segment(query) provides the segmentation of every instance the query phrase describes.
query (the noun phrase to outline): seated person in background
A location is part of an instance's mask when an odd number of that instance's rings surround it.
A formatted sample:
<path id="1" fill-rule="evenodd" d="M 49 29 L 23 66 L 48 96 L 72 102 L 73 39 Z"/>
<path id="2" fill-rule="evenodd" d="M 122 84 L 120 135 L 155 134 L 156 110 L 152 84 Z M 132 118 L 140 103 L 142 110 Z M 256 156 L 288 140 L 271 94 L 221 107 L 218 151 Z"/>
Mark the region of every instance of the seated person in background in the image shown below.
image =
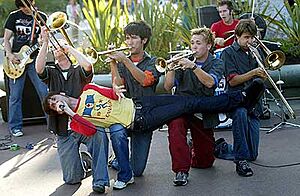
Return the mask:
<path id="1" fill-rule="evenodd" d="M 216 49 L 224 48 L 225 47 L 231 45 L 234 41 L 234 35 L 233 37 L 234 30 L 238 22 L 238 20 L 233 18 L 233 6 L 231 1 L 229 0 L 221 0 L 218 4 L 218 8 L 219 14 L 222 20 L 212 24 L 211 29 L 211 30 L 215 35 L 215 39 Z M 230 33 L 225 33 L 229 31 L 233 31 L 230 35 Z M 230 36 L 232 36 L 231 38 L 229 39 Z"/>

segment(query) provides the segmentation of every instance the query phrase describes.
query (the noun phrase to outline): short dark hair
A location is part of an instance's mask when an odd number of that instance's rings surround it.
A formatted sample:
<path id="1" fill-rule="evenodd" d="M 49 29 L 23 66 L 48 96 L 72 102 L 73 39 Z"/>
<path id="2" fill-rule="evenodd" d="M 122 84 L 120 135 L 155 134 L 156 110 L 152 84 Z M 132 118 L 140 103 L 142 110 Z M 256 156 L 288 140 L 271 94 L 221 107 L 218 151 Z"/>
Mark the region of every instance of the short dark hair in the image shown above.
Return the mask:
<path id="1" fill-rule="evenodd" d="M 235 34 L 238 36 L 240 36 L 244 33 L 248 33 L 253 36 L 256 36 L 257 34 L 257 28 L 255 22 L 251 19 L 241 19 L 237 25 L 235 30 Z"/>
<path id="2" fill-rule="evenodd" d="M 137 22 L 132 22 L 127 25 L 124 29 L 124 32 L 125 36 L 128 35 L 136 35 L 140 37 L 143 39 L 147 38 L 147 42 L 145 43 L 144 48 L 145 49 L 149 42 L 150 40 L 151 35 L 152 37 L 152 32 L 151 28 L 146 22 L 142 21 L 135 21 Z"/>
<path id="3" fill-rule="evenodd" d="M 25 7 L 25 6 L 21 0 L 15 0 L 15 4 L 17 8 Z M 28 7 L 30 7 L 30 3 L 33 3 L 34 0 L 24 0 L 24 1 Z"/>
<path id="4" fill-rule="evenodd" d="M 222 1 L 218 1 L 217 5 L 218 7 L 222 6 L 227 5 L 228 8 L 230 12 L 234 9 L 232 1 L 228 0 L 220 0 Z"/>
<path id="5" fill-rule="evenodd" d="M 44 112 L 49 115 L 52 116 L 58 115 L 58 112 L 51 109 L 50 107 L 49 100 L 52 96 L 57 95 L 58 95 L 61 93 L 57 91 L 50 91 L 46 97 L 44 97 L 42 105 Z"/>

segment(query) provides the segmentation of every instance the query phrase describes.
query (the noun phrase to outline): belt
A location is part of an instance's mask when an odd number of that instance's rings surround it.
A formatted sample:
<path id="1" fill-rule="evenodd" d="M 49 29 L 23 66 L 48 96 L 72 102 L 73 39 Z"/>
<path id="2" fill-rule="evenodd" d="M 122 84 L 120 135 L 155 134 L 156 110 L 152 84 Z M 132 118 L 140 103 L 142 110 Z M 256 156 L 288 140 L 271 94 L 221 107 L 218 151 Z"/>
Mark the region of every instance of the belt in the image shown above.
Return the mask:
<path id="1" fill-rule="evenodd" d="M 139 99 L 135 98 L 131 99 L 133 100 L 135 111 L 135 115 L 133 125 L 134 126 L 130 129 L 135 130 L 139 130 L 143 129 L 143 128 L 144 122 L 143 124 L 144 119 L 142 114 L 142 110 L 141 109 L 143 108 L 142 103 Z"/>

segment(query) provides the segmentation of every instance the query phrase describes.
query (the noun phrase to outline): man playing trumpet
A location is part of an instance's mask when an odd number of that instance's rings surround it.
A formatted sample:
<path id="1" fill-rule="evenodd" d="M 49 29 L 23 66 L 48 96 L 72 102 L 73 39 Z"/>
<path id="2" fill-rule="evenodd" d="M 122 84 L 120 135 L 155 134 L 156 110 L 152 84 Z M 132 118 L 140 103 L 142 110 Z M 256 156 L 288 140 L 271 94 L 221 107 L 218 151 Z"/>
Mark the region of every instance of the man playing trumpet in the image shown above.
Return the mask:
<path id="1" fill-rule="evenodd" d="M 192 114 L 184 114 L 177 118 L 172 120 L 168 123 L 169 139 L 169 148 L 172 160 L 172 169 L 176 174 L 174 181 L 173 180 L 175 186 L 183 186 L 187 184 L 188 180 L 188 174 L 190 167 L 199 168 L 208 168 L 212 166 L 214 162 L 214 138 L 213 129 L 219 122 L 217 114 L 208 114 L 202 113 L 203 120 L 201 120 Z M 209 97 L 214 95 L 214 91 L 221 77 L 223 70 L 223 65 L 221 60 L 216 58 L 209 52 L 214 44 L 214 37 L 212 32 L 207 28 L 200 28 L 191 30 L 191 50 L 195 53 L 192 60 L 188 58 L 183 58 L 175 63 L 180 65 L 181 69 L 172 70 L 172 64 L 166 75 L 164 84 L 165 90 L 171 90 L 176 83 L 175 95 Z M 191 151 L 187 143 L 187 132 L 190 128 L 193 143 Z"/>
<path id="2" fill-rule="evenodd" d="M 126 45 L 131 48 L 129 57 L 122 52 L 113 52 L 107 56 L 113 60 L 110 63 L 111 67 L 112 77 L 117 79 L 115 81 L 117 85 L 124 85 L 126 90 L 125 96 L 129 98 L 140 96 L 153 96 L 155 93 L 156 87 L 159 81 L 159 74 L 155 67 L 155 57 L 149 55 L 145 50 L 149 42 L 152 35 L 151 27 L 143 21 L 135 21 L 130 23 L 124 28 L 125 40 Z M 150 148 L 152 137 L 152 132 L 135 132 L 131 134 L 131 164 L 134 176 L 141 176 L 143 173 L 146 166 Z M 115 189 L 122 189 L 130 182 L 130 178 L 122 182 L 117 181 L 114 186 Z M 119 155 L 128 154 L 124 146 L 119 146 Z M 118 166 L 117 161 L 120 162 L 127 157 L 117 157 L 118 160 L 113 162 L 112 166 L 114 167 Z M 126 130 L 123 135 L 127 135 Z M 115 154 L 116 152 L 114 148 Z"/>

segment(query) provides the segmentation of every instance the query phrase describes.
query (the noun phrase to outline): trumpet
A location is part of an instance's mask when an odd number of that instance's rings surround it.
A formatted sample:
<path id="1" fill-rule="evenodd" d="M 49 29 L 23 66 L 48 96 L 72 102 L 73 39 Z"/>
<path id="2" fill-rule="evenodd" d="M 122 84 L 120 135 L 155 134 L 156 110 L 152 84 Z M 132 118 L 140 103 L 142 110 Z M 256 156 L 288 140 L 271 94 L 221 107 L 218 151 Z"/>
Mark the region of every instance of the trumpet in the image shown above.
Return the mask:
<path id="1" fill-rule="evenodd" d="M 172 63 L 174 63 L 184 58 L 186 58 L 192 56 L 196 53 L 196 51 L 192 51 L 188 50 L 190 51 L 186 51 L 185 50 L 186 54 L 182 54 L 178 56 L 172 58 L 168 60 L 164 60 L 166 59 L 160 57 L 156 59 L 155 66 L 158 71 L 162 73 L 166 71 L 166 70 L 170 71 L 172 70 L 176 70 L 181 68 L 181 65 L 176 65 L 171 68 L 168 68 L 168 66 Z M 193 61 L 197 60 L 196 59 L 195 57 Z"/>
<path id="2" fill-rule="evenodd" d="M 262 68 L 266 75 L 270 83 L 278 94 L 283 103 L 293 118 L 295 119 L 296 117 L 295 113 L 292 108 L 284 97 L 274 81 L 272 79 L 270 75 L 266 69 L 274 70 L 278 69 L 284 64 L 285 60 L 285 56 L 283 52 L 279 51 L 275 51 L 271 52 L 259 39 L 255 37 L 259 44 L 264 50 L 267 54 L 267 56 L 265 60 L 265 66 L 262 60 L 262 59 L 257 50 L 257 48 L 249 44 L 248 45 L 250 51 L 252 55 L 256 60 L 260 68 Z"/>
<path id="3" fill-rule="evenodd" d="M 114 52 L 128 50 L 129 50 L 133 47 L 131 47 L 127 46 L 129 47 L 124 47 L 116 48 L 104 51 L 101 51 L 99 52 L 95 50 L 93 53 L 94 56 L 98 56 L 96 57 L 99 58 L 99 56 L 104 55 L 110 54 Z M 100 56 L 100 60 L 105 63 L 109 63 L 111 60 L 112 59 L 108 58 L 104 60 L 103 60 Z"/>

